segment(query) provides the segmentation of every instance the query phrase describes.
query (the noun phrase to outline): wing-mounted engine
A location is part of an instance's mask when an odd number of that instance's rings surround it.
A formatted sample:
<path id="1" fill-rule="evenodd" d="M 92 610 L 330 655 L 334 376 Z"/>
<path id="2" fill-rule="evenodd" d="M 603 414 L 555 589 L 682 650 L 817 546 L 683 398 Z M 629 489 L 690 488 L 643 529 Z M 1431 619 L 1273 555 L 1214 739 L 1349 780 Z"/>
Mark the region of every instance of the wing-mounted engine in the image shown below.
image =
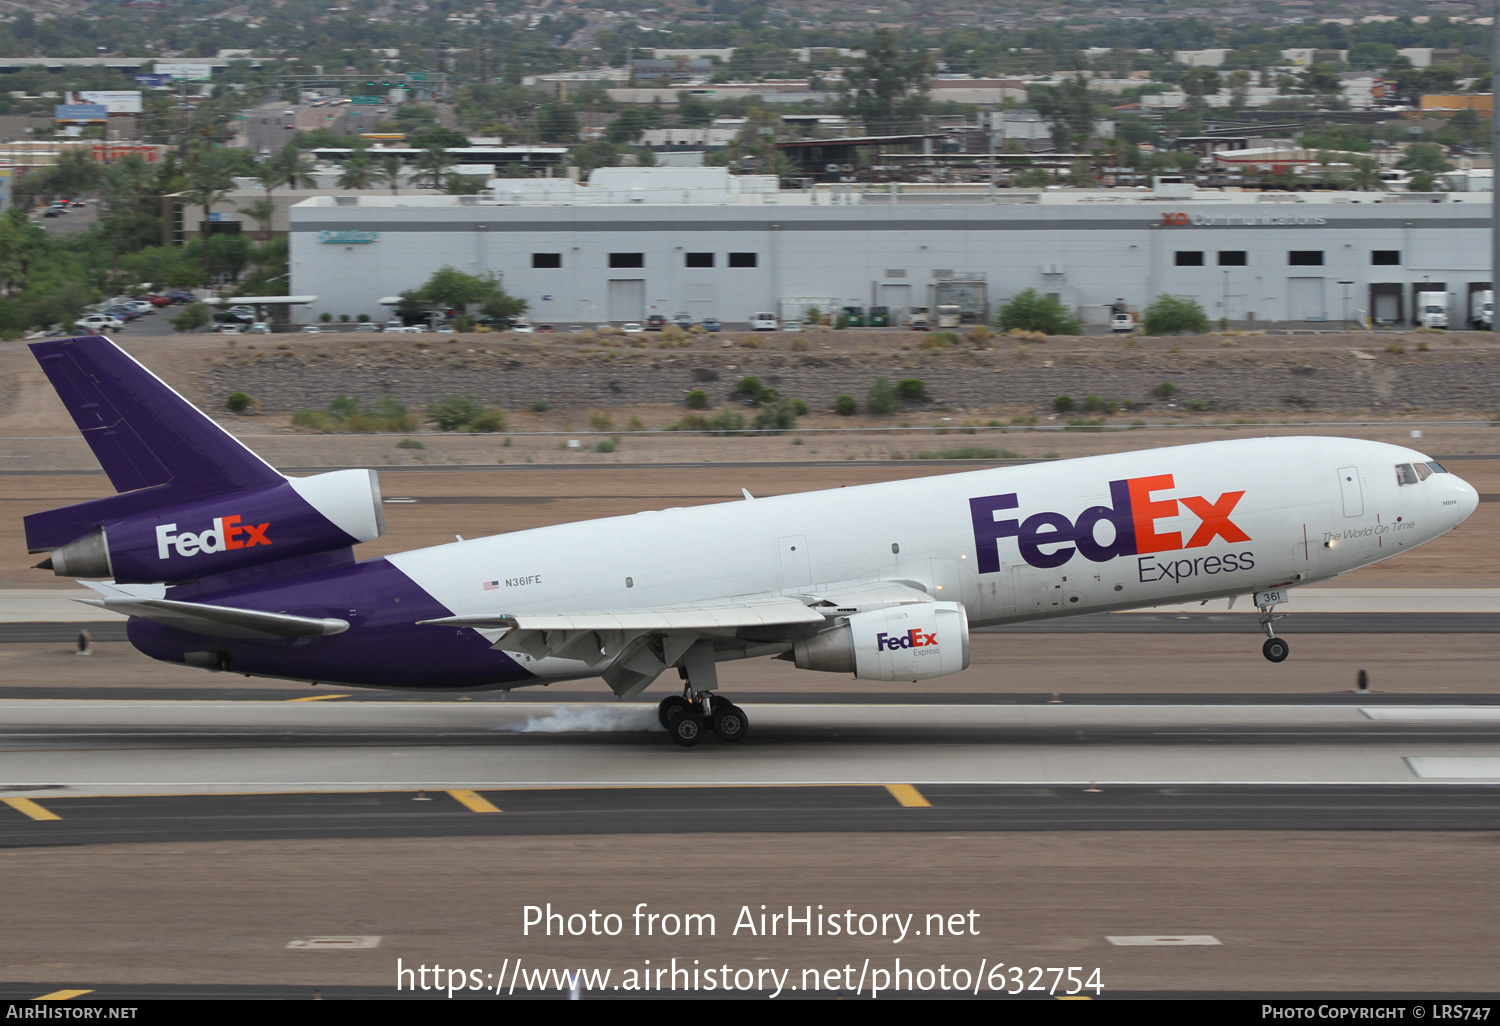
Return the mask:
<path id="1" fill-rule="evenodd" d="M 801 669 L 851 673 L 857 678 L 887 681 L 914 681 L 947 675 L 968 668 L 970 656 L 968 622 L 965 607 L 957 603 L 916 602 L 849 614 L 830 628 L 793 644 L 792 661 Z"/>

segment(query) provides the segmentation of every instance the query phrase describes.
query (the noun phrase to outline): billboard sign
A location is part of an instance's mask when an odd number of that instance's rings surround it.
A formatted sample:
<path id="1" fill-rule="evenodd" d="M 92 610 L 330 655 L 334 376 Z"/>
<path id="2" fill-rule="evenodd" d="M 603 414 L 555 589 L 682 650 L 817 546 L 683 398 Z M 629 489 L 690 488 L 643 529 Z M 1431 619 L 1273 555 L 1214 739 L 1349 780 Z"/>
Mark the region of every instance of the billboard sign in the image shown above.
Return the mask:
<path id="1" fill-rule="evenodd" d="M 77 92 L 78 99 L 84 104 L 100 104 L 105 106 L 110 114 L 129 114 L 142 113 L 142 98 L 139 90 L 86 91 Z"/>
<path id="2" fill-rule="evenodd" d="M 156 75 L 168 75 L 175 81 L 210 81 L 212 76 L 212 66 L 205 64 L 177 63 L 163 63 L 159 62 L 155 64 L 154 71 Z"/>
<path id="3" fill-rule="evenodd" d="M 13 166 L 8 163 L 0 164 L 0 210 L 10 209 L 11 204 L 11 190 L 13 179 Z"/>
<path id="4" fill-rule="evenodd" d="M 54 106 L 54 117 L 56 122 L 77 123 L 84 123 L 107 122 L 108 116 L 108 108 L 102 104 L 59 104 Z"/>
<path id="5" fill-rule="evenodd" d="M 142 87 L 163 88 L 169 87 L 172 81 L 171 75 L 164 74 L 135 74 L 134 79 L 135 84 Z"/>
<path id="6" fill-rule="evenodd" d="M 375 95 L 357 95 L 350 98 L 351 105 L 379 105 L 386 102 L 385 98 Z"/>

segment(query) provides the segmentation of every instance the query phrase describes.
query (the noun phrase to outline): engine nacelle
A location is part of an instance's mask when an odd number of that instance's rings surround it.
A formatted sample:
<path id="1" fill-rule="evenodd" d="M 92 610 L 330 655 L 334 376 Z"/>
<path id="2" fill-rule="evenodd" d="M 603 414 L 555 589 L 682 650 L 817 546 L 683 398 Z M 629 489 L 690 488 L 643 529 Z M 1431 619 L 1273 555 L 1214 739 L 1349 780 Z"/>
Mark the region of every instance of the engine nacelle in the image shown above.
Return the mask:
<path id="1" fill-rule="evenodd" d="M 270 487 L 184 503 L 108 522 L 94 532 L 53 550 L 49 562 L 58 576 L 111 577 L 118 583 L 181 582 L 286 558 L 335 550 L 379 537 L 386 528 L 376 471 L 356 469 L 290 479 Z"/>
<path id="2" fill-rule="evenodd" d="M 889 681 L 914 681 L 952 674 L 968 667 L 970 656 L 968 622 L 964 605 L 944 602 L 907 604 L 852 614 L 835 626 L 794 644 L 793 661 L 801 669 L 852 673 L 856 678 Z"/>

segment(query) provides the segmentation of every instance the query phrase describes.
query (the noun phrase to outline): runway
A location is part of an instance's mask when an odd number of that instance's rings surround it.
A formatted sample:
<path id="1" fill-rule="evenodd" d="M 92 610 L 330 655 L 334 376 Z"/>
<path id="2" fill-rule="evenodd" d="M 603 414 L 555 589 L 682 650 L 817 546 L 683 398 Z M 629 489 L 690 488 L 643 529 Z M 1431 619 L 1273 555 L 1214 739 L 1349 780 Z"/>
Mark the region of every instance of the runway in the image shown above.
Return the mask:
<path id="1" fill-rule="evenodd" d="M 691 751 L 670 744 L 648 704 L 299 701 L 6 701 L 0 702 L 0 814 L 0 845 L 304 837 L 730 832 L 1196 829 L 1498 829 L 1500 821 L 1500 707 L 1479 705 L 1060 704 L 964 705 L 751 704 L 752 735 L 736 746 L 710 739 Z"/>

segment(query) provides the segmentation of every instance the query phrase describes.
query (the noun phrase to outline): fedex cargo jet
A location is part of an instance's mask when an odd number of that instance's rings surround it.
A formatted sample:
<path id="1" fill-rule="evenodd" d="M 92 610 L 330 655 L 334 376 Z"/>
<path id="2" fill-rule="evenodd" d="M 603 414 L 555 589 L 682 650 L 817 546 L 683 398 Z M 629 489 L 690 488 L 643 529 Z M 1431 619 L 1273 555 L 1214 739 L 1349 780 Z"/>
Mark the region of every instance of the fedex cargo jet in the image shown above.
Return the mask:
<path id="1" fill-rule="evenodd" d="M 32 349 L 119 494 L 25 517 L 29 549 L 51 554 L 39 567 L 88 580 L 97 605 L 127 614 L 130 642 L 153 658 L 218 671 L 352 686 L 444 690 L 505 689 L 600 676 L 620 699 L 633 697 L 674 669 L 683 687 L 660 704 L 661 722 L 680 745 L 693 746 L 710 730 L 727 742 L 746 736 L 746 712 L 716 692 L 716 662 L 776 656 L 803 668 L 889 682 L 917 682 L 966 668 L 971 627 L 1246 595 L 1259 607 L 1266 659 L 1284 661 L 1289 647 L 1271 628 L 1286 590 L 1395 556 L 1455 528 L 1478 506 L 1475 489 L 1418 451 L 1386 443 L 1316 436 L 1231 440 L 806 493 L 640 513 L 481 538 L 359 561 L 353 547 L 382 535 L 385 526 L 376 472 L 360 468 L 293 478 L 276 471 L 106 338 L 95 336 L 34 343 Z"/>

